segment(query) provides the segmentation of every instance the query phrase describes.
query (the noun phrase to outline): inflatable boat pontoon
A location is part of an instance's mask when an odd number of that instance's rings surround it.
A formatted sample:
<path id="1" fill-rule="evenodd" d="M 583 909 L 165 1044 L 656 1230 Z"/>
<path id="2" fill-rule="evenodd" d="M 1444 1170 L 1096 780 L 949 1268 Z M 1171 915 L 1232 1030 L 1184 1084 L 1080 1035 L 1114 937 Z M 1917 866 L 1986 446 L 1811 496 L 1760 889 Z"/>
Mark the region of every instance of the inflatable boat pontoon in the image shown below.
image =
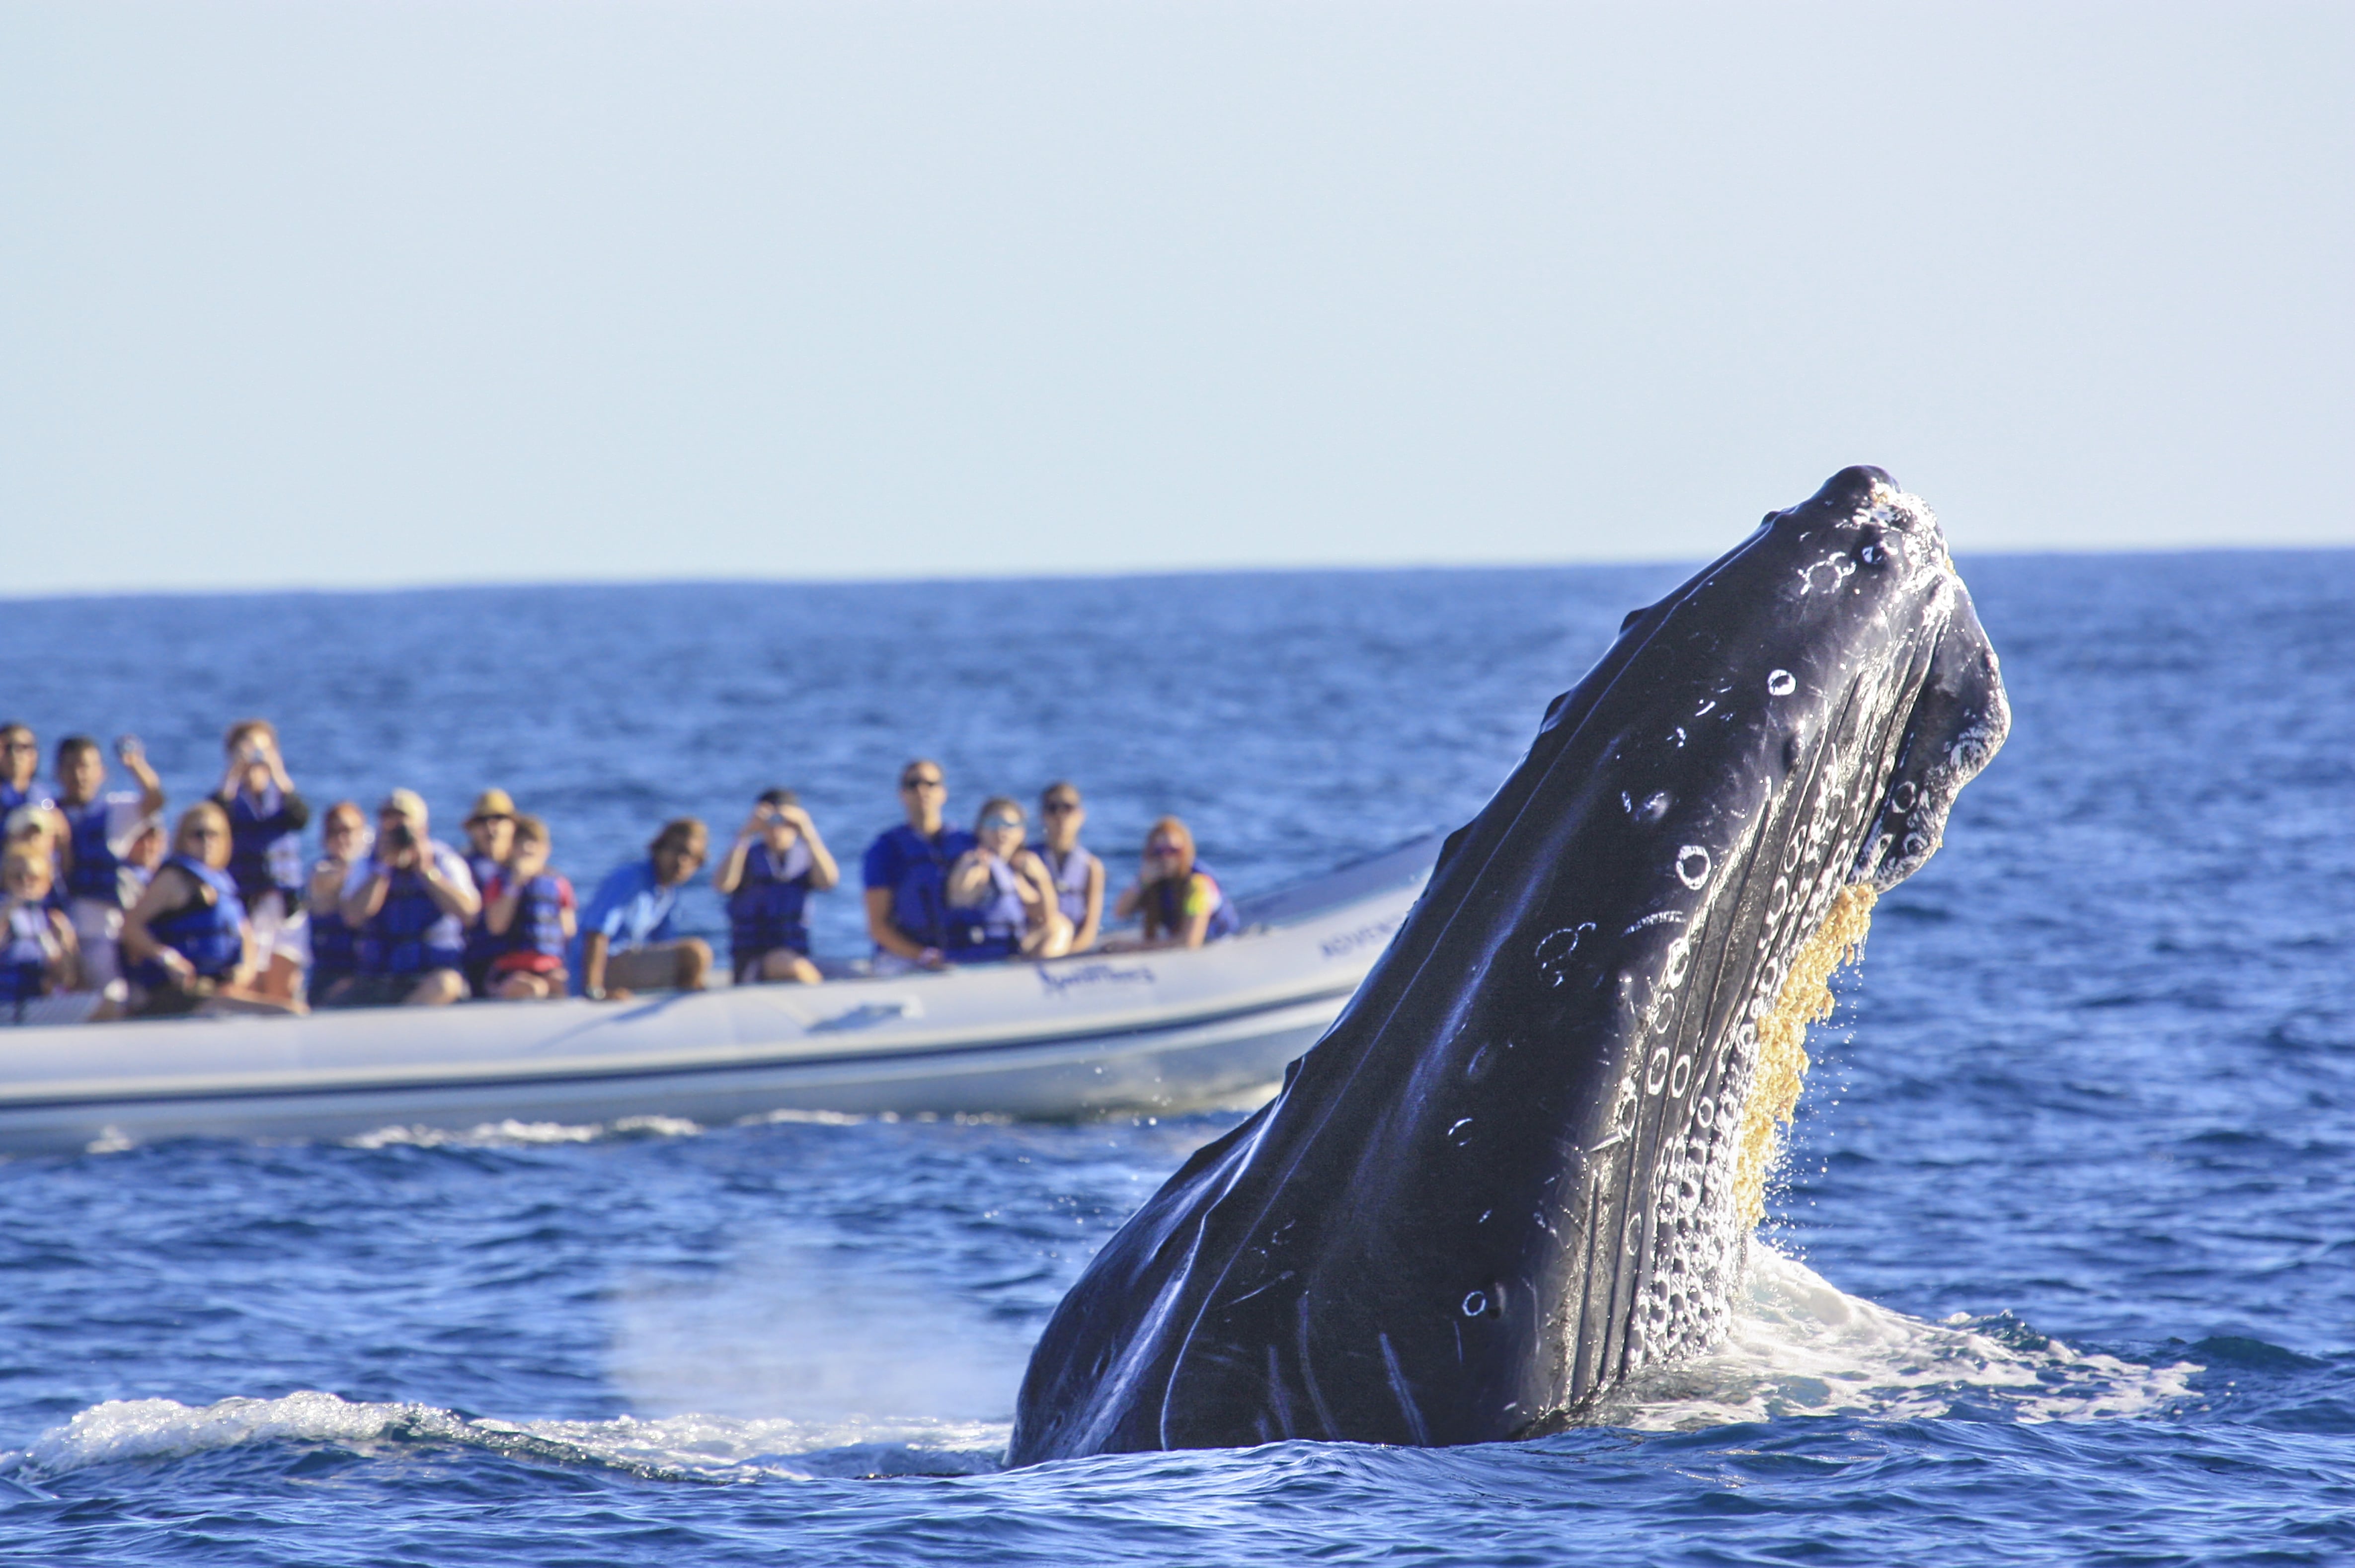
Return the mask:
<path id="1" fill-rule="evenodd" d="M 721 1124 L 778 1112 L 989 1114 L 1055 1118 L 1122 1108 L 1174 1110 L 1221 1102 L 1270 1083 L 1328 1027 L 1412 904 L 1438 853 L 1436 835 L 1286 891 L 1240 902 L 1245 932 L 1199 950 L 1090 955 L 898 976 L 652 996 L 618 1002 L 480 1003 L 443 1008 L 0 1029 L 0 1151 L 77 1149 L 184 1136 L 338 1137 L 396 1126 L 463 1131 L 506 1121 L 596 1124 L 652 1115 Z"/>

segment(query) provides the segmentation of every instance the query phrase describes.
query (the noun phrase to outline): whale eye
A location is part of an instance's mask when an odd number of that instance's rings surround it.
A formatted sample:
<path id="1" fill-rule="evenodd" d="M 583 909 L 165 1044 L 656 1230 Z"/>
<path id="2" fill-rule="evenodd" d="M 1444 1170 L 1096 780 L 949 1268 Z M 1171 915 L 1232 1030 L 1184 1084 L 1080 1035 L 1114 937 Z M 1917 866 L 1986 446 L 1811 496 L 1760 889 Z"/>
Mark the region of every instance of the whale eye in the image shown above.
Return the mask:
<path id="1" fill-rule="evenodd" d="M 1890 807 L 1895 813 L 1901 815 L 1910 812 L 1918 797 L 1918 791 L 1914 781 L 1902 782 L 1892 792 L 1890 798 Z"/>
<path id="2" fill-rule="evenodd" d="M 1689 889 L 1698 890 L 1706 882 L 1711 867 L 1711 859 L 1707 849 L 1700 846 L 1686 845 L 1679 849 L 1676 862 L 1676 870 L 1680 880 Z"/>
<path id="3" fill-rule="evenodd" d="M 1791 672 L 1784 669 L 1775 669 L 1768 677 L 1767 687 L 1770 693 L 1776 696 L 1790 695 L 1796 688 L 1796 680 Z"/>
<path id="4" fill-rule="evenodd" d="M 1479 1317 L 1489 1310 L 1489 1299 L 1484 1291 L 1474 1289 L 1462 1299 L 1461 1309 L 1464 1315 L 1469 1317 Z"/>

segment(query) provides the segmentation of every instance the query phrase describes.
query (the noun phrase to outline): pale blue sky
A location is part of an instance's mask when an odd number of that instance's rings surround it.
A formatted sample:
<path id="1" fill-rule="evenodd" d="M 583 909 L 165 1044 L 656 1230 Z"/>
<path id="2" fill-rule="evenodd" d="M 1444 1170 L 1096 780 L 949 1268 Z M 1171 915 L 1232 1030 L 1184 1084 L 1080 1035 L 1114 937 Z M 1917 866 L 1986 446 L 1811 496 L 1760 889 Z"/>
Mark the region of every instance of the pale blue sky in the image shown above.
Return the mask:
<path id="1" fill-rule="evenodd" d="M 2355 541 L 2343 474 L 2355 423 L 2355 6 L 1317 4 L 604 3 L 0 4 L 0 592 L 639 577 L 857 577 L 1262 565 L 1669 559 L 1710 554 L 1849 461 L 1880 462 L 1932 501 L 1961 550 Z"/>

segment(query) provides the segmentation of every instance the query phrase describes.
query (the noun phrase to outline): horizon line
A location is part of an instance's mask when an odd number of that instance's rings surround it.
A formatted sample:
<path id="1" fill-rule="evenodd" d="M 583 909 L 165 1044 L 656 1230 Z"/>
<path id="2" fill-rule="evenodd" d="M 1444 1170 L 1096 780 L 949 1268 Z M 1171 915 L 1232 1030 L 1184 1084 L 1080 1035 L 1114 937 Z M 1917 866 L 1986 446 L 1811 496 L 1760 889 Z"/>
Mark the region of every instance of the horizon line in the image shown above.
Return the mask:
<path id="1" fill-rule="evenodd" d="M 0 588 L 0 603 L 20 604 L 69 600 L 176 599 L 276 595 L 357 595 L 607 588 L 831 587 L 851 588 L 991 583 L 1100 581 L 1357 574 L 1520 572 L 1535 571 L 1640 571 L 1692 567 L 1713 556 L 1435 562 L 1319 563 L 1146 567 L 1122 571 L 1034 570 L 936 574 L 714 577 L 695 575 L 597 576 L 477 580 L 423 578 L 389 581 L 345 583 L 308 581 L 187 586 L 65 587 L 20 592 Z M 1977 560 L 2320 554 L 2355 551 L 2355 544 L 2280 541 L 2237 544 L 2018 547 L 1958 552 L 1960 561 Z"/>

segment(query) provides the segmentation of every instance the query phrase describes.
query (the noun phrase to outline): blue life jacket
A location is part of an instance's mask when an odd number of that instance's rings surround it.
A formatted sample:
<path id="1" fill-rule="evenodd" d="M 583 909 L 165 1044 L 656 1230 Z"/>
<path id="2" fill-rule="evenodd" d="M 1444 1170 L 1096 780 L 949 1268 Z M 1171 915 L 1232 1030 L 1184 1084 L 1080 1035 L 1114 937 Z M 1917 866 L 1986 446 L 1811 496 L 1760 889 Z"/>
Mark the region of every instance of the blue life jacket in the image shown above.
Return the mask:
<path id="1" fill-rule="evenodd" d="M 485 896 L 484 908 L 465 928 L 463 963 L 471 975 L 480 975 L 501 954 L 517 949 L 523 926 L 523 911 L 519 905 L 516 921 L 504 934 L 490 932 L 485 917 L 488 899 Z M 504 874 L 501 862 L 490 857 L 469 850 L 465 858 L 478 891 L 486 890 Z"/>
<path id="2" fill-rule="evenodd" d="M 1171 878 L 1154 884 L 1146 893 L 1163 934 L 1173 934 L 1181 929 L 1186 921 L 1180 906 L 1179 891 L 1186 884 Z M 1206 942 L 1234 934 L 1241 929 L 1241 921 L 1216 874 L 1198 859 L 1193 868 L 1193 874 L 1209 877 L 1219 892 L 1219 901 L 1210 915 L 1205 935 Z"/>
<path id="3" fill-rule="evenodd" d="M 0 948 L 0 1007 L 32 1001 L 45 994 L 48 968 L 60 946 L 48 917 L 47 904 L 13 904 L 0 936 L 5 938 L 5 945 Z"/>
<path id="4" fill-rule="evenodd" d="M 970 833 L 944 826 L 934 841 L 904 824 L 884 836 L 897 846 L 901 862 L 900 877 L 891 889 L 890 923 L 904 935 L 922 945 L 945 950 L 948 943 L 949 913 L 944 889 L 948 869 L 975 842 Z"/>
<path id="5" fill-rule="evenodd" d="M 1027 911 L 1019 893 L 1019 880 L 1003 860 L 994 860 L 987 865 L 991 885 L 986 900 L 980 906 L 949 908 L 949 940 L 943 954 L 956 963 L 981 962 L 1007 958 L 1018 951 L 1027 925 Z"/>
<path id="6" fill-rule="evenodd" d="M 178 870 L 213 896 L 208 901 L 198 897 L 149 922 L 148 930 L 157 942 L 187 958 L 198 976 L 217 979 L 232 972 L 243 955 L 242 929 L 246 912 L 231 875 L 177 853 L 167 858 L 164 866 Z M 158 961 L 147 960 L 139 966 L 138 979 L 151 987 L 165 985 L 172 978 Z"/>
<path id="7" fill-rule="evenodd" d="M 303 895 L 301 832 L 272 827 L 281 821 L 284 805 L 281 792 L 272 784 L 258 802 L 240 788 L 232 791 L 224 802 L 230 827 L 231 849 L 229 870 L 241 898 L 253 903 L 273 890 L 281 894 L 285 913 L 290 916 L 300 907 Z"/>
<path id="8" fill-rule="evenodd" d="M 312 961 L 309 975 L 309 988 L 314 995 L 323 993 L 328 982 L 356 972 L 358 965 L 356 933 L 342 919 L 339 909 L 333 902 L 313 908 L 308 916 L 309 940 Z"/>
<path id="9" fill-rule="evenodd" d="M 747 852 L 741 882 L 728 899 L 732 964 L 739 968 L 770 951 L 784 948 L 805 955 L 810 952 L 810 936 L 804 918 L 811 875 L 808 865 L 789 880 L 782 875 L 792 851 L 781 859 L 766 843 L 754 843 Z"/>
<path id="10" fill-rule="evenodd" d="M 563 959 L 569 940 L 562 928 L 562 914 L 564 907 L 562 879 L 552 873 L 543 873 L 519 887 L 514 919 L 504 937 L 494 939 L 503 943 L 503 952 L 530 952 Z"/>
<path id="11" fill-rule="evenodd" d="M 359 971 L 370 975 L 413 975 L 442 968 L 459 968 L 464 959 L 464 944 L 444 945 L 428 941 L 428 933 L 448 918 L 432 896 L 422 877 L 412 869 L 392 869 L 381 907 L 357 932 L 357 956 Z"/>
<path id="12" fill-rule="evenodd" d="M 1059 865 L 1052 851 L 1043 842 L 1028 846 L 1047 868 L 1057 890 L 1059 906 L 1076 932 L 1085 920 L 1090 870 L 1098 863 L 1096 857 L 1081 846 L 1075 845 L 1068 857 Z"/>
<path id="13" fill-rule="evenodd" d="M 5 782 L 0 782 L 0 817 L 27 804 L 46 799 L 39 792 L 37 782 L 22 790 Z"/>
<path id="14" fill-rule="evenodd" d="M 66 891 L 70 897 L 96 899 L 110 904 L 120 905 L 119 862 L 109 843 L 107 831 L 109 806 L 103 795 L 82 806 L 58 805 L 69 828 L 72 863 L 66 878 Z"/>

